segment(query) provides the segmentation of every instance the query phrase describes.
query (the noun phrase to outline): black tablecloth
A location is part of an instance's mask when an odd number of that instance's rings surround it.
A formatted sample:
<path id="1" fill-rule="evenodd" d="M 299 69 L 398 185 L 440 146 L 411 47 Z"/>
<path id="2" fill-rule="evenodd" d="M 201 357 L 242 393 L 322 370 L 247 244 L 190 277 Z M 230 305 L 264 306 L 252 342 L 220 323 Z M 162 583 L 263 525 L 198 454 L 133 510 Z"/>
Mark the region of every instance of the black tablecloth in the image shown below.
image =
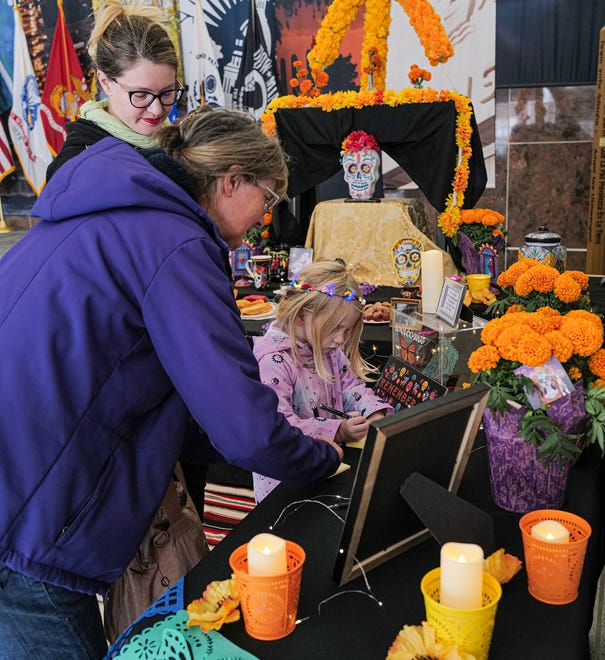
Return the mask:
<path id="1" fill-rule="evenodd" d="M 439 546 L 432 537 L 369 572 L 368 579 L 373 593 L 383 604 L 381 608 L 370 598 L 352 590 L 366 590 L 361 578 L 338 589 L 331 577 L 342 524 L 334 515 L 318 504 L 304 504 L 281 523 L 275 524 L 285 506 L 291 502 L 329 494 L 350 494 L 360 450 L 347 449 L 345 459 L 354 468 L 326 481 L 303 487 L 282 484 L 248 515 L 185 579 L 185 603 L 200 597 L 206 585 L 213 580 L 227 579 L 230 575 L 229 556 L 239 546 L 247 542 L 256 534 L 274 527 L 273 533 L 300 544 L 306 551 L 298 613 L 299 619 L 311 618 L 299 624 L 291 635 L 281 640 L 262 642 L 247 636 L 242 621 L 224 626 L 220 633 L 263 660 L 313 658 L 383 660 L 399 630 L 406 624 L 419 624 L 426 616 L 419 585 L 424 574 L 439 565 Z M 585 451 L 570 474 L 567 498 L 564 507 L 587 519 L 592 526 L 578 600 L 563 606 L 546 605 L 532 598 L 527 591 L 527 578 L 524 569 L 503 587 L 490 653 L 490 660 L 509 660 L 518 658 L 579 660 L 589 658 L 588 639 L 597 581 L 602 567 L 601 546 L 602 513 L 601 508 L 602 470 L 598 451 Z M 460 496 L 493 514 L 496 544 L 523 560 L 522 540 L 518 524 L 520 515 L 503 511 L 493 505 L 489 491 L 486 450 L 481 435 L 477 440 L 461 485 Z M 318 616 L 319 604 L 337 592 L 344 592 L 322 605 Z"/>

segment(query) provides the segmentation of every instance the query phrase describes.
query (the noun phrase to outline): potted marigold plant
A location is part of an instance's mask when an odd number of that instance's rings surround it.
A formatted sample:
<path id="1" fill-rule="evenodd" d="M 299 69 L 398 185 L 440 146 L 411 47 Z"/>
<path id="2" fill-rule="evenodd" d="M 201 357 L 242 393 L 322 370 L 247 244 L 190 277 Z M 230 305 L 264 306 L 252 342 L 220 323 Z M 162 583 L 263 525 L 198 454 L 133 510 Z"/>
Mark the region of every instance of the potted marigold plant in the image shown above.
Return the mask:
<path id="1" fill-rule="evenodd" d="M 488 208 L 461 209 L 457 230 L 450 238 L 451 244 L 459 251 L 461 265 L 467 273 L 489 273 L 495 281 L 497 274 L 497 257 L 504 247 L 506 235 L 502 227 L 505 219 L 503 215 Z M 485 258 L 482 253 L 488 255 L 490 265 L 486 267 Z"/>
<path id="2" fill-rule="evenodd" d="M 605 403 L 605 351 L 603 347 L 603 325 L 600 317 L 584 308 L 589 303 L 587 293 L 588 277 L 579 271 L 571 271 L 579 289 L 569 286 L 578 294 L 573 302 L 569 289 L 562 285 L 543 291 L 547 283 L 539 277 L 541 270 L 520 289 L 525 294 L 514 293 L 514 302 L 502 315 L 491 320 L 482 330 L 480 347 L 470 355 L 468 365 L 476 381 L 488 384 L 491 390 L 483 420 L 487 443 L 492 493 L 495 503 L 505 509 L 521 513 L 540 508 L 559 508 L 564 500 L 568 470 L 585 446 L 596 443 L 604 453 Z M 523 272 L 529 272 L 538 262 L 523 270 L 517 263 L 499 276 L 499 283 L 510 282 Z M 543 395 L 546 387 L 556 394 L 552 401 Z M 548 294 L 551 305 L 544 305 L 544 296 Z M 561 375 L 568 379 L 569 390 L 561 380 Z M 530 288 L 539 282 L 544 283 L 536 289 Z M 512 283 L 502 288 L 515 288 Z"/>

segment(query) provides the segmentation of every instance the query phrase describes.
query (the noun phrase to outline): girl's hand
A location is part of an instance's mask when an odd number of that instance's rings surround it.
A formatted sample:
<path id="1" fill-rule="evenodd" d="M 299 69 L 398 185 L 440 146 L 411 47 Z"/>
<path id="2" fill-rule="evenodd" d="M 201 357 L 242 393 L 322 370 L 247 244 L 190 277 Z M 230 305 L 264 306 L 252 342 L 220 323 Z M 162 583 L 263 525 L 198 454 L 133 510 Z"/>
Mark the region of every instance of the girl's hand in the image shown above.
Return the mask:
<path id="1" fill-rule="evenodd" d="M 351 418 L 342 421 L 339 427 L 334 439 L 337 444 L 345 444 L 348 442 L 356 442 L 364 438 L 367 434 L 369 423 L 367 419 L 358 412 L 354 411 L 349 413 Z"/>
<path id="2" fill-rule="evenodd" d="M 367 419 L 368 423 L 370 423 L 377 420 L 382 419 L 386 416 L 384 411 L 379 411 L 372 413 Z"/>

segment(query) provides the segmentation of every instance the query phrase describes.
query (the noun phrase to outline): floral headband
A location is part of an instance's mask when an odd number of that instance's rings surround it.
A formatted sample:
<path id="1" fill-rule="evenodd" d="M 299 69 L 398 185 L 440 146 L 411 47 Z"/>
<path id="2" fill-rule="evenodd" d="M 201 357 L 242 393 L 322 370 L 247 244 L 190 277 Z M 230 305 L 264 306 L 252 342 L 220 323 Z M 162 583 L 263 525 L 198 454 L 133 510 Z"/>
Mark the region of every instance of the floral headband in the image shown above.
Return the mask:
<path id="1" fill-rule="evenodd" d="M 303 291 L 316 291 L 332 297 L 339 297 L 346 301 L 356 301 L 363 305 L 367 304 L 365 298 L 360 298 L 356 291 L 346 289 L 342 295 L 335 292 L 333 283 L 319 288 L 307 283 L 298 283 L 296 279 L 295 279 L 290 282 L 290 288 L 294 288 Z"/>

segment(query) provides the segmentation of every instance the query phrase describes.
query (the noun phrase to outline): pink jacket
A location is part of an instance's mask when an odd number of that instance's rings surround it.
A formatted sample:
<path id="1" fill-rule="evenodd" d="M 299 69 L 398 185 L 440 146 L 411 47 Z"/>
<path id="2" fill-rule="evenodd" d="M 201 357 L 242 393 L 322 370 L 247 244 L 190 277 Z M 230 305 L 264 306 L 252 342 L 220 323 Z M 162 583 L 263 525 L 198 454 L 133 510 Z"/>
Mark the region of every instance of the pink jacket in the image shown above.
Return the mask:
<path id="1" fill-rule="evenodd" d="M 393 408 L 377 397 L 364 381 L 349 370 L 349 362 L 341 348 L 326 353 L 326 365 L 334 383 L 326 383 L 315 371 L 311 346 L 300 342 L 299 347 L 302 363 L 294 359 L 290 337 L 272 324 L 264 336 L 254 337 L 254 353 L 258 362 L 262 382 L 272 387 L 278 396 L 278 410 L 285 415 L 290 423 L 308 435 L 319 435 L 333 440 L 342 420 L 319 408 L 320 403 L 345 412 L 359 411 L 365 418 L 379 410 L 391 415 Z M 256 501 L 263 499 L 279 482 L 256 474 L 253 475 Z"/>

